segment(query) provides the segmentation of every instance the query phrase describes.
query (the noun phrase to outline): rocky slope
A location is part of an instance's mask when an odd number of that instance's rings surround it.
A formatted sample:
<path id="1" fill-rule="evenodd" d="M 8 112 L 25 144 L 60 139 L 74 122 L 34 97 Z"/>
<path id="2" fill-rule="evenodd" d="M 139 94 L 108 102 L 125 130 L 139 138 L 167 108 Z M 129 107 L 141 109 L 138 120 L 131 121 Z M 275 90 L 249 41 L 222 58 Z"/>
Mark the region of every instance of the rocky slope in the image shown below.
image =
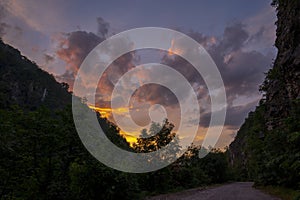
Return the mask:
<path id="1" fill-rule="evenodd" d="M 253 179 L 258 183 L 267 184 L 284 185 L 294 187 L 300 187 L 300 178 L 296 171 L 300 171 L 300 151 L 299 147 L 300 137 L 300 108 L 300 33 L 300 0 L 277 0 L 272 3 L 277 7 L 277 13 L 278 21 L 276 22 L 277 28 L 276 33 L 277 37 L 275 45 L 278 49 L 278 53 L 273 67 L 267 74 L 261 89 L 264 93 L 264 97 L 254 112 L 251 112 L 238 132 L 236 137 L 230 146 L 229 151 L 231 159 L 231 163 L 237 173 L 237 177 L 241 179 Z"/>

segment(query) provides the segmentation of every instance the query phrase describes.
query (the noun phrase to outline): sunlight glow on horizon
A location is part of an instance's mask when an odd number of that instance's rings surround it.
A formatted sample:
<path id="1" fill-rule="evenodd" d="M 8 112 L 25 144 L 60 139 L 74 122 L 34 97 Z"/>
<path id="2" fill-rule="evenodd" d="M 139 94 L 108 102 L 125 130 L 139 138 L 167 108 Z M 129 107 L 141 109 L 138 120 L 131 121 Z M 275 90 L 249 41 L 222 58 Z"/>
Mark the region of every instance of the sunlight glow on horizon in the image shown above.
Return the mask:
<path id="1" fill-rule="evenodd" d="M 112 112 L 116 112 L 116 113 L 120 114 L 126 112 L 128 108 L 120 108 L 114 109 L 114 111 L 110 108 L 102 108 L 91 105 L 88 105 L 88 107 L 94 110 L 99 113 L 100 113 L 101 117 L 104 118 L 108 119 L 109 121 L 113 121 L 110 119 L 112 115 Z M 137 137 L 135 135 L 139 134 L 135 132 L 131 133 L 127 133 L 121 130 L 120 129 L 119 134 L 124 137 L 125 137 L 126 141 L 131 145 L 129 146 L 133 146 L 133 144 L 137 142 Z"/>

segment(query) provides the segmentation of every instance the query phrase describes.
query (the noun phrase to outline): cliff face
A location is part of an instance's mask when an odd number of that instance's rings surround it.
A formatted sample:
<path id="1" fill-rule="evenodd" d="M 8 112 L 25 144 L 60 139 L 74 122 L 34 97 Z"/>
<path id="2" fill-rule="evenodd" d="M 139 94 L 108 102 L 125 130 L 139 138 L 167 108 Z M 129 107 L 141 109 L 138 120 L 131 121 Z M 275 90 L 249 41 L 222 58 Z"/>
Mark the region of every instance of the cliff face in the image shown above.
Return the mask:
<path id="1" fill-rule="evenodd" d="M 237 178 L 243 179 L 254 179 L 257 183 L 266 184 L 284 185 L 294 187 L 300 187 L 300 181 L 299 173 L 300 169 L 300 150 L 299 146 L 300 140 L 300 62 L 300 0 L 278 0 L 273 2 L 277 7 L 277 13 L 278 21 L 276 22 L 277 28 L 276 33 L 277 37 L 275 45 L 278 49 L 278 53 L 273 67 L 267 74 L 261 89 L 265 94 L 259 105 L 254 112 L 251 112 L 238 132 L 236 137 L 230 146 L 229 151 L 231 163 L 237 174 Z"/>
<path id="2" fill-rule="evenodd" d="M 277 28 L 277 37 L 275 45 L 278 49 L 278 54 L 274 64 L 274 68 L 269 71 L 262 89 L 266 91 L 266 96 L 265 100 L 267 108 L 266 109 L 266 115 L 268 129 L 270 130 L 282 124 L 280 120 L 290 115 L 291 105 L 294 100 L 300 98 L 300 22 L 300 0 L 289 0 L 287 1 L 282 1 L 278 2 L 277 17 L 278 15 Z"/>

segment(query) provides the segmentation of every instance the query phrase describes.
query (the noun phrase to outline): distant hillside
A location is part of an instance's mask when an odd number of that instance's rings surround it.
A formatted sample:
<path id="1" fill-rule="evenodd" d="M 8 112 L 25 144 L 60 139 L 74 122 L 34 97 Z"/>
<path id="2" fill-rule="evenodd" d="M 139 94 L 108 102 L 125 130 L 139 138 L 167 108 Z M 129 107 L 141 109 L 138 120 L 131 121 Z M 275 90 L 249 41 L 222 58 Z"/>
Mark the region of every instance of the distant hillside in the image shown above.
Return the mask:
<path id="1" fill-rule="evenodd" d="M 36 64 L 20 54 L 20 51 L 4 43 L 0 39 L 0 108 L 6 108 L 12 105 L 17 105 L 31 110 L 43 105 L 52 109 L 60 109 L 71 103 L 71 95 L 68 91 L 67 85 L 58 83 L 53 76 L 39 68 Z"/>
<path id="2" fill-rule="evenodd" d="M 300 0 L 275 0 L 272 5 L 277 6 L 277 37 L 275 45 L 278 49 L 278 54 L 273 67 L 267 74 L 264 82 L 261 87 L 264 97 L 254 112 L 251 112 L 238 132 L 236 138 L 231 144 L 229 150 L 231 158 L 231 163 L 237 173 L 237 178 L 242 179 L 251 179 L 255 180 L 257 184 L 270 185 L 279 185 L 296 188 L 300 189 L 300 95 Z"/>
<path id="3" fill-rule="evenodd" d="M 74 124 L 71 106 L 73 96 L 68 91 L 67 85 L 56 82 L 53 76 L 39 68 L 36 64 L 21 55 L 19 51 L 4 43 L 0 40 L 0 155 L 0 199 L 99 199 L 120 199 L 124 194 L 126 199 L 134 199 L 136 179 L 132 176 L 111 169 L 103 165 L 88 153 L 77 134 Z M 119 129 L 106 119 L 97 114 L 99 123 L 109 139 L 118 146 L 124 149 L 133 151 L 130 147 L 125 138 L 120 135 Z M 82 104 L 87 112 L 93 112 L 86 105 Z M 116 192 L 111 190 L 112 186 L 116 187 Z M 124 190 L 124 186 L 134 189 Z"/>

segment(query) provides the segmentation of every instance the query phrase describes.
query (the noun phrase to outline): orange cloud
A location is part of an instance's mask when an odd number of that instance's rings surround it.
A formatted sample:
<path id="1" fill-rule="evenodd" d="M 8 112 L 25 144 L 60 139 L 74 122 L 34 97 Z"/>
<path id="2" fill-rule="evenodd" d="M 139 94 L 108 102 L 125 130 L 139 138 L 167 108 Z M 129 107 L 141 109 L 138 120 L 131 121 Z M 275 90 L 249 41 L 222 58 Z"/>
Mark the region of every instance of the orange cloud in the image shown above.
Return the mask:
<path id="1" fill-rule="evenodd" d="M 125 132 L 121 130 L 120 129 L 120 134 L 125 137 L 126 141 L 131 145 L 129 146 L 133 146 L 133 143 L 134 145 L 137 141 L 137 137 L 134 136 L 130 134 L 128 134 Z"/>
<path id="2" fill-rule="evenodd" d="M 90 106 L 88 107 L 100 113 L 102 117 L 109 119 L 111 121 L 113 121 L 112 116 L 112 112 L 117 113 L 115 114 L 120 114 L 124 113 L 128 111 L 128 108 L 118 108 L 114 109 L 108 108 L 102 108 L 91 105 L 87 105 Z M 120 134 L 125 137 L 126 141 L 132 146 L 133 144 L 137 142 L 137 137 L 133 136 L 140 134 L 135 132 L 134 133 L 130 133 L 130 134 L 125 132 L 121 130 L 120 129 Z"/>
<path id="3" fill-rule="evenodd" d="M 172 39 L 171 44 L 171 46 L 168 50 L 168 55 L 170 55 L 171 56 L 175 54 L 175 55 L 179 55 L 183 53 L 183 51 L 179 48 L 176 46 L 175 41 L 176 40 Z"/>

